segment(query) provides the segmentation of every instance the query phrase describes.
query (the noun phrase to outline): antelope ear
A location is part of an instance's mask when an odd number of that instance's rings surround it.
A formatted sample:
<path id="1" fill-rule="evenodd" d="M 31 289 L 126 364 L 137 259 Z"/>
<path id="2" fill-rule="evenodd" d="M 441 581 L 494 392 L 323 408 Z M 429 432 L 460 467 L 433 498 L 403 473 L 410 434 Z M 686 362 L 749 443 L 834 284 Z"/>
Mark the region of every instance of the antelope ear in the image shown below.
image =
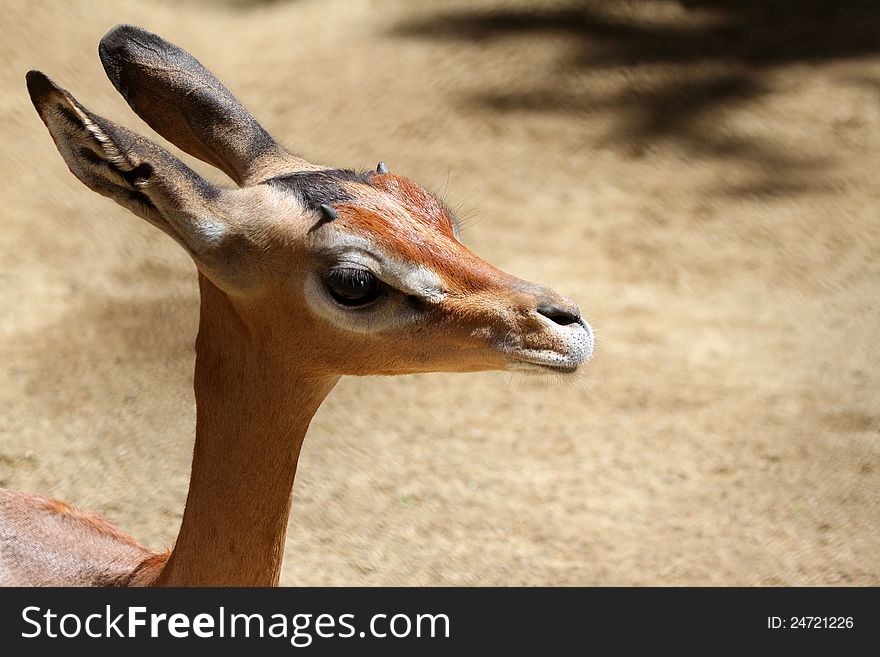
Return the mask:
<path id="1" fill-rule="evenodd" d="M 87 110 L 70 93 L 56 85 L 40 71 L 31 71 L 26 76 L 28 89 L 34 105 L 71 172 L 90 189 L 110 198 L 170 235 L 188 251 L 200 267 L 216 275 L 223 275 L 221 264 L 229 261 L 227 240 L 234 232 L 224 217 L 222 198 L 228 191 L 210 184 L 169 153 L 151 141 Z"/>
<path id="2" fill-rule="evenodd" d="M 135 112 L 161 135 L 188 153 L 221 169 L 240 185 L 254 184 L 268 178 L 300 170 L 320 168 L 292 155 L 276 143 L 268 133 L 231 93 L 199 62 L 186 51 L 156 35 L 131 25 L 118 25 L 111 30 L 99 41 L 99 55 L 109 79 Z"/>

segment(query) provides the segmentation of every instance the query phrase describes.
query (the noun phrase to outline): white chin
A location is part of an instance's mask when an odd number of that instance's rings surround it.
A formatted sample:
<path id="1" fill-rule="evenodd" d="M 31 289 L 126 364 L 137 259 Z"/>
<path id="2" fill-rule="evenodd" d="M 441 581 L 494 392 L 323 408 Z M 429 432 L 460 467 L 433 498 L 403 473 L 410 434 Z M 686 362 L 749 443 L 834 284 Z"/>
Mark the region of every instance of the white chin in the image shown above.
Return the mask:
<path id="1" fill-rule="evenodd" d="M 516 371 L 534 374 L 573 374 L 577 372 L 578 368 L 577 364 L 542 363 L 532 361 L 512 360 L 507 364 L 507 370 L 512 371 Z"/>

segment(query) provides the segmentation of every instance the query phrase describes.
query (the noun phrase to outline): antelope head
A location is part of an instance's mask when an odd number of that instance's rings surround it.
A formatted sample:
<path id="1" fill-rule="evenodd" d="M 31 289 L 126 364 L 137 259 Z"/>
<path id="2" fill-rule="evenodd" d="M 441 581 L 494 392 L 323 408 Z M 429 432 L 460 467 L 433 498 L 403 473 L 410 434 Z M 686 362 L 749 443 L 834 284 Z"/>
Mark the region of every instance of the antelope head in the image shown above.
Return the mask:
<path id="1" fill-rule="evenodd" d="M 188 153 L 226 172 L 239 186 L 227 189 L 208 182 L 160 146 L 86 109 L 72 95 L 35 70 L 26 77 L 31 98 L 70 170 L 89 188 L 112 199 L 167 233 L 189 253 L 201 274 L 204 305 L 206 293 L 228 309 L 230 335 L 237 330 L 276 360 L 321 376 L 516 369 L 573 373 L 592 356 L 593 333 L 573 302 L 547 288 L 506 274 L 471 252 L 460 240 L 455 222 L 441 201 L 407 178 L 390 173 L 383 163 L 367 174 L 312 164 L 283 150 L 211 73 L 183 49 L 139 28 L 118 25 L 101 40 L 98 53 L 110 79 L 135 112 L 164 137 Z"/>

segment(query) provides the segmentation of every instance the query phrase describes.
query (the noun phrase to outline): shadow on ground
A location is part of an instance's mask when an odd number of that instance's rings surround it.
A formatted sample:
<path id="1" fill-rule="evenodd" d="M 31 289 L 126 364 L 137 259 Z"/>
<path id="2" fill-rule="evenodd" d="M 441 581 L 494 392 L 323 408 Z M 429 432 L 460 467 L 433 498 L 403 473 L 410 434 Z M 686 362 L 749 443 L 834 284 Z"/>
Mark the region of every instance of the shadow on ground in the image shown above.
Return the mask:
<path id="1" fill-rule="evenodd" d="M 493 88 L 465 94 L 464 101 L 500 112 L 540 112 L 590 115 L 602 112 L 613 114 L 613 126 L 599 145 L 624 144 L 635 155 L 659 142 L 673 142 L 693 156 L 734 160 L 747 166 L 758 165 L 766 175 L 752 183 L 729 186 L 725 192 L 756 194 L 789 194 L 821 189 L 821 183 L 832 163 L 818 156 L 798 153 L 735 129 L 719 130 L 718 116 L 751 105 L 775 90 L 768 77 L 794 65 L 814 65 L 880 55 L 880 2 L 872 0 L 636 0 L 629 2 L 603 2 L 583 0 L 553 7 L 531 6 L 446 12 L 396 25 L 393 34 L 406 37 L 465 41 L 485 47 L 495 41 L 530 36 L 564 39 L 563 53 L 551 70 L 527 72 L 527 79 L 535 81 L 528 88 Z M 625 83 L 609 90 L 584 81 L 584 75 L 611 70 L 618 72 Z M 877 85 L 878 80 L 861 80 L 863 86 Z"/>

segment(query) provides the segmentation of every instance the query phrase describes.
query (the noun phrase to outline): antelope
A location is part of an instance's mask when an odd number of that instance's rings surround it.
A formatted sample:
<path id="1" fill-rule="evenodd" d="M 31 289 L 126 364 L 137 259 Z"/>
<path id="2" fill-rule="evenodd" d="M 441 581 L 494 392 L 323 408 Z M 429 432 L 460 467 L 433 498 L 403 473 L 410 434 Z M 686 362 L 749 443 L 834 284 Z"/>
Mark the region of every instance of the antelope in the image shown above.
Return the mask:
<path id="1" fill-rule="evenodd" d="M 0 584 L 32 586 L 273 586 L 278 584 L 298 458 L 306 431 L 320 404 L 343 375 L 398 375 L 433 371 L 458 372 L 513 369 L 572 375 L 592 357 L 593 332 L 573 302 L 545 287 L 510 276 L 478 257 L 460 242 L 456 222 L 440 200 L 409 179 L 389 172 L 383 162 L 367 173 L 313 164 L 283 149 L 224 86 L 188 52 L 141 28 L 120 24 L 101 39 L 98 52 L 106 74 L 133 110 L 164 138 L 227 174 L 239 186 L 226 188 L 208 182 L 159 145 L 88 110 L 69 93 L 35 69 L 26 75 L 30 98 L 70 171 L 87 187 L 110 198 L 169 235 L 185 249 L 196 265 L 201 299 L 193 381 L 197 415 L 190 484 L 179 533 L 170 552 L 153 552 L 100 517 L 47 497 L 0 490 Z"/>

